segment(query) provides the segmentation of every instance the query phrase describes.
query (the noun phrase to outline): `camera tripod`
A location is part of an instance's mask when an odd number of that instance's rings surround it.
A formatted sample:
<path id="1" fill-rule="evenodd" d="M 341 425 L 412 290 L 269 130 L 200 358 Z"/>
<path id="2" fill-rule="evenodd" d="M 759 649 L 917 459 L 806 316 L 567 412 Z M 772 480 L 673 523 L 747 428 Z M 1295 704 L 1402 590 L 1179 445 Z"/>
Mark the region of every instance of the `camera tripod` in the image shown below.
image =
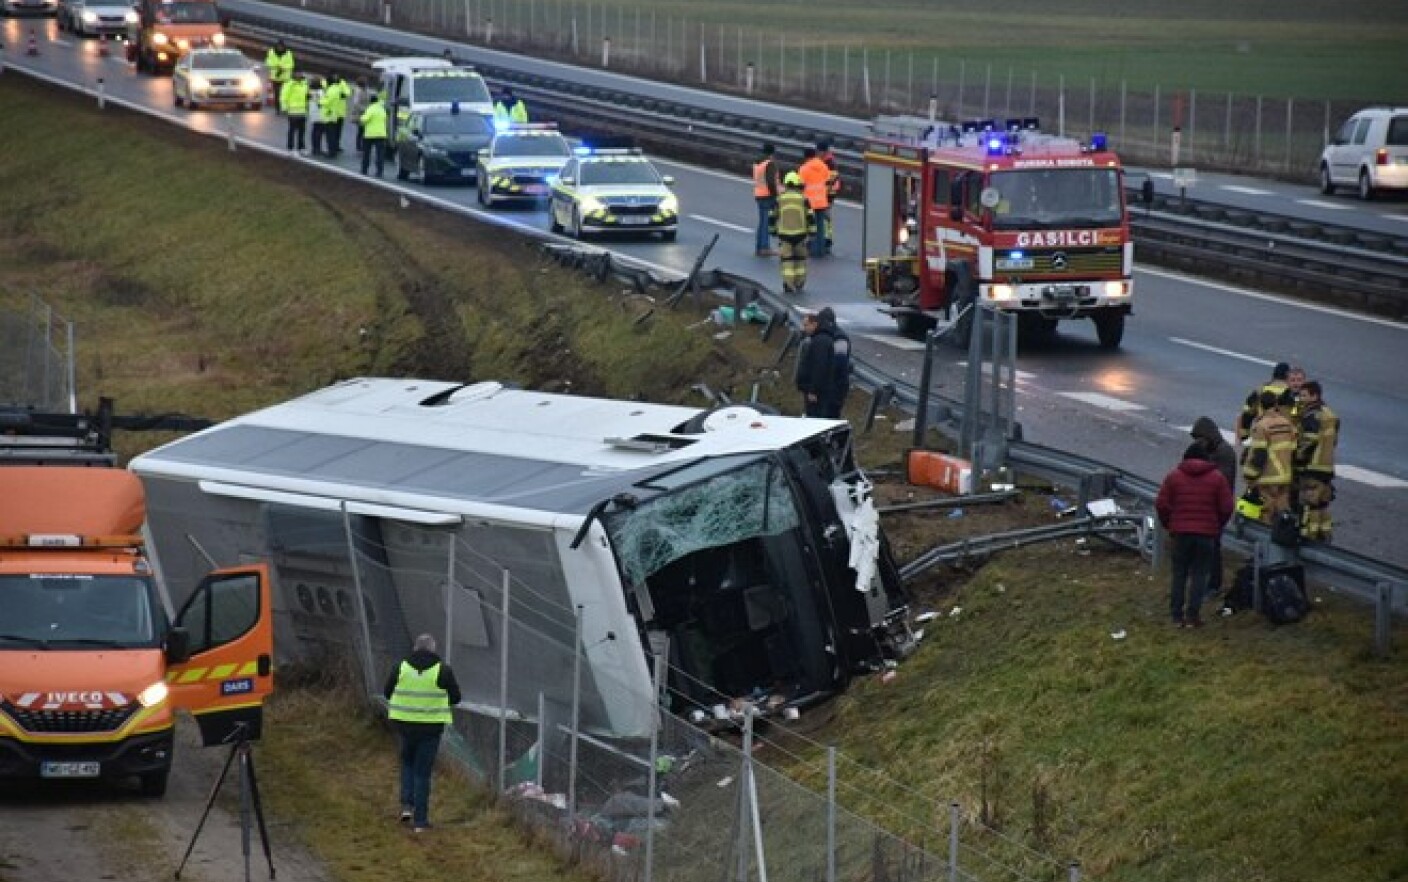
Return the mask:
<path id="1" fill-rule="evenodd" d="M 174 879 L 179 880 L 232 766 L 238 762 L 239 811 L 245 882 L 250 880 L 251 840 L 251 815 L 256 821 L 271 880 L 275 878 L 275 870 L 254 767 L 252 750 L 253 742 L 248 738 L 246 725 L 240 722 L 231 737 L 232 742 L 230 752 L 205 804 L 203 812 L 184 855 L 174 874 Z"/>

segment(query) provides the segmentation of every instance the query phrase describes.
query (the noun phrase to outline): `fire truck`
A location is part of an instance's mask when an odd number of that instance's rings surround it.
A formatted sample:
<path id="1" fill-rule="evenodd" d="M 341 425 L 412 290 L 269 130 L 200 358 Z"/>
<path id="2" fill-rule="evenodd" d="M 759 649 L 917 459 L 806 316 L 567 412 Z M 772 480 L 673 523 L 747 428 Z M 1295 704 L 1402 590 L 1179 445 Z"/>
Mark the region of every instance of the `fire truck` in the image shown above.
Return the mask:
<path id="1" fill-rule="evenodd" d="M 973 309 L 980 306 L 1017 313 L 1023 337 L 1052 335 L 1061 320 L 1091 318 L 1102 349 L 1118 349 L 1132 304 L 1133 255 L 1120 161 L 1098 134 L 1085 143 L 1040 132 L 1038 119 L 972 121 L 953 127 L 909 116 L 878 119 L 864 154 L 864 207 L 863 244 L 868 291 L 897 322 L 902 334 L 920 338 L 943 322 L 957 322 L 953 333 L 959 343 L 966 342 Z"/>

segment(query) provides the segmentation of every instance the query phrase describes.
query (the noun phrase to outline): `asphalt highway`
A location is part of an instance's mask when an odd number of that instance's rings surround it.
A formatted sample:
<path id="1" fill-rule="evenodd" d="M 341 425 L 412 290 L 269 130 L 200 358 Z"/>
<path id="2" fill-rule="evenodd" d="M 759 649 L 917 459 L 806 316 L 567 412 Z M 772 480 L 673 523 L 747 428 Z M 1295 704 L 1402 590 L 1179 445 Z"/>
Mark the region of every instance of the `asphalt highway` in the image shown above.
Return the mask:
<path id="1" fill-rule="evenodd" d="M 1205 413 L 1229 430 L 1247 390 L 1266 379 L 1274 361 L 1298 362 L 1325 384 L 1327 401 L 1343 418 L 1335 541 L 1363 554 L 1408 566 L 1408 547 L 1398 539 L 1408 522 L 1408 392 L 1401 381 L 1408 363 L 1408 326 L 1143 267 L 1136 272 L 1135 309 L 1119 353 L 1100 351 L 1089 322 L 1065 324 L 1054 342 L 1023 349 L 1019 361 L 1018 416 L 1028 440 L 1080 453 L 1157 480 L 1178 460 L 1192 422 Z M 170 80 L 138 76 L 116 53 L 103 59 L 96 43 L 58 34 L 50 20 L 7 20 L 0 26 L 7 67 L 96 93 L 100 77 L 105 97 L 133 103 L 166 120 L 223 138 L 237 136 L 240 150 L 263 149 L 283 155 L 284 122 L 270 113 L 188 112 L 173 107 Z M 675 274 L 685 272 L 714 235 L 720 237 L 707 263 L 777 285 L 777 263 L 753 256 L 754 207 L 748 182 L 732 175 L 661 160 L 662 172 L 676 176 L 683 220 L 676 244 L 650 240 L 593 242 Z M 798 306 L 834 305 L 863 358 L 896 377 L 917 378 L 920 354 L 865 297 L 859 255 L 860 207 L 845 203 L 838 207 L 836 256 L 812 263 L 810 283 Z M 389 164 L 383 188 L 498 223 L 546 235 L 546 213 L 532 208 L 479 210 L 472 188 L 399 184 Z M 959 397 L 962 352 L 944 350 L 938 375 L 944 395 Z M 287 156 L 316 172 L 358 175 L 354 160 L 329 161 Z M 31 26 L 39 30 L 41 54 L 32 58 L 16 51 Z M 1380 211 L 1338 196 L 1356 217 Z"/>

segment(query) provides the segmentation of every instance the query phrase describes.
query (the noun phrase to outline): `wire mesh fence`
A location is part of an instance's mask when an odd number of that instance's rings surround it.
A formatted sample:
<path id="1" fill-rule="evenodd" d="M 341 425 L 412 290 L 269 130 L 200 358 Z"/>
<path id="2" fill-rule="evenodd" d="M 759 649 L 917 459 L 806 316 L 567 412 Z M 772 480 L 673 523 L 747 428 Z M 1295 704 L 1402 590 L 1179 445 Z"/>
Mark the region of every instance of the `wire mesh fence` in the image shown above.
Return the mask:
<path id="1" fill-rule="evenodd" d="M 16 405 L 47 413 L 76 413 L 73 355 L 73 324 L 56 315 L 51 307 L 36 296 L 30 296 L 26 302 L 21 299 L 0 298 L 0 404 Z"/>
<path id="2" fill-rule="evenodd" d="M 442 527 L 271 505 L 267 524 L 280 591 L 292 595 L 293 621 L 281 623 L 305 642 L 354 651 L 367 696 L 379 703 L 385 681 L 416 635 L 431 633 L 465 692 L 444 751 L 502 799 L 513 815 L 566 857 L 613 879 L 712 882 L 759 880 L 908 882 L 1074 878 L 1072 871 L 1014 837 L 986 827 L 977 811 L 869 769 L 803 734 L 765 683 L 745 696 L 718 694 L 668 661 L 674 651 L 662 634 L 603 631 L 592 604 L 574 604 L 547 561 L 553 533 L 482 523 Z"/>
<path id="3" fill-rule="evenodd" d="M 301 6 L 496 48 L 548 56 L 579 64 L 752 95 L 862 117 L 884 113 L 929 114 L 944 121 L 1039 116 L 1045 129 L 1078 138 L 1102 131 L 1127 161 L 1154 165 L 1207 167 L 1309 179 L 1314 176 L 1320 151 L 1337 125 L 1363 102 L 1314 100 L 1228 92 L 1203 92 L 1178 84 L 1159 84 L 1151 90 L 1131 88 L 1128 80 L 1111 77 L 1068 77 L 955 56 L 935 49 L 896 50 L 823 37 L 809 38 L 787 28 L 771 29 L 664 14 L 649 6 L 557 0 L 312 0 L 299 0 Z"/>

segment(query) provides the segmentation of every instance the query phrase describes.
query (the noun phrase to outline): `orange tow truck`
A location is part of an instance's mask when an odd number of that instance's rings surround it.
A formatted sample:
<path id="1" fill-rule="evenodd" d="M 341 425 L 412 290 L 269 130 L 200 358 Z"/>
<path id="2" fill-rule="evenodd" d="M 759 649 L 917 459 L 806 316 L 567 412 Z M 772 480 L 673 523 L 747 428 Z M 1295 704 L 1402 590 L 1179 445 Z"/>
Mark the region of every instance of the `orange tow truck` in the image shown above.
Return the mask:
<path id="1" fill-rule="evenodd" d="M 136 4 L 137 21 L 129 27 L 127 46 L 127 60 L 135 65 L 138 72 L 152 74 L 171 73 L 179 59 L 192 49 L 203 46 L 221 46 L 225 45 L 224 19 L 215 3 L 208 0 L 139 0 Z"/>
<path id="2" fill-rule="evenodd" d="M 210 572 L 173 620 L 143 548 L 144 492 L 137 476 L 113 465 L 111 455 L 82 450 L 82 441 L 25 434 L 26 413 L 0 413 L 0 779 L 137 779 L 142 793 L 157 798 L 165 793 L 173 758 L 174 713 L 180 708 L 194 714 L 207 746 L 259 737 L 264 698 L 273 691 L 271 585 L 265 564 Z"/>

